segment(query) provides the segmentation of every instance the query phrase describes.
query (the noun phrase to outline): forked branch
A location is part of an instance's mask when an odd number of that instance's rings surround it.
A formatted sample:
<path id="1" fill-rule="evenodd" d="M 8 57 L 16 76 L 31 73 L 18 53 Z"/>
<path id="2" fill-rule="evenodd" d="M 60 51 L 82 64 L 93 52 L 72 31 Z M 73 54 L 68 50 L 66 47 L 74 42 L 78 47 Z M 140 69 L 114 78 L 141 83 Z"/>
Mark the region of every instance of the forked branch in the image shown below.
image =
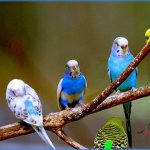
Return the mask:
<path id="1" fill-rule="evenodd" d="M 78 120 L 90 114 L 121 104 L 125 102 L 136 100 L 142 97 L 149 96 L 150 94 L 150 86 L 144 87 L 142 87 L 112 96 L 108 96 L 130 75 L 130 74 L 138 65 L 148 54 L 150 51 L 150 44 L 146 44 L 143 48 L 138 54 L 135 58 L 134 60 L 120 76 L 112 83 L 99 94 L 91 103 L 87 104 L 84 108 L 78 107 L 58 112 L 52 113 L 49 114 L 44 117 L 44 126 L 47 130 L 51 131 L 67 143 L 73 147 L 79 149 L 83 149 L 84 147 L 78 143 L 76 142 L 68 136 L 64 132 L 62 129 L 64 126 L 70 122 Z M 31 126 L 22 124 L 23 123 L 17 122 L 19 123 L 14 123 L 4 126 L 0 127 L 0 141 L 18 136 L 24 135 L 26 134 L 33 133 L 34 131 Z"/>

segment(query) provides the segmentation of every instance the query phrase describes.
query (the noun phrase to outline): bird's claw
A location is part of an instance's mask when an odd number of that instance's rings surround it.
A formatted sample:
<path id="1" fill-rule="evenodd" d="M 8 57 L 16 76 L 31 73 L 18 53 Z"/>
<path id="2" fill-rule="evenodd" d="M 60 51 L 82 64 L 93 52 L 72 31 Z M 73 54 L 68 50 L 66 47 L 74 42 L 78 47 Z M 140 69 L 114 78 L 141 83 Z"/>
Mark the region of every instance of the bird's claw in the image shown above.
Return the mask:
<path id="1" fill-rule="evenodd" d="M 82 108 L 85 108 L 86 106 L 87 105 L 83 103 L 79 103 L 78 106 Z"/>

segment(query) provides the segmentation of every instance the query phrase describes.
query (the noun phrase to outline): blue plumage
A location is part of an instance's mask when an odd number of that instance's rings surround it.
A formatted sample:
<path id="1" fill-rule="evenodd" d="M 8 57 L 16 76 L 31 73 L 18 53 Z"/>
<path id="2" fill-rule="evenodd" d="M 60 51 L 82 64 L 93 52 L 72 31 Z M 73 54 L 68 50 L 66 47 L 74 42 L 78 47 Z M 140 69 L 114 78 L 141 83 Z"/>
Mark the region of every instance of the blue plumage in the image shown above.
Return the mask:
<path id="1" fill-rule="evenodd" d="M 123 57 L 118 57 L 112 53 L 114 53 L 113 49 L 109 58 L 108 64 L 108 68 L 110 72 L 109 74 L 110 76 L 111 81 L 113 81 L 117 79 L 120 74 L 124 71 L 133 60 L 134 58 L 132 54 L 130 53 L 127 55 Z M 134 87 L 136 87 L 136 79 L 137 75 L 136 74 L 136 70 L 134 70 L 128 77 L 117 89 L 121 91 L 125 91 L 129 90 Z"/>
<path id="2" fill-rule="evenodd" d="M 75 107 L 75 105 L 80 104 L 82 104 L 83 98 L 87 85 L 87 83 L 85 77 L 81 74 L 80 69 L 78 65 L 78 62 L 74 60 L 69 60 L 71 61 L 68 61 L 65 67 L 65 71 L 64 76 L 60 81 L 58 85 L 57 92 L 57 97 L 59 105 L 62 110 L 69 107 Z"/>
<path id="3" fill-rule="evenodd" d="M 78 94 L 82 93 L 86 83 L 85 77 L 82 75 L 78 76 L 80 77 L 74 78 L 66 77 L 65 74 L 62 82 L 63 93 L 64 92 L 70 95 L 71 94 Z"/>
<path id="4" fill-rule="evenodd" d="M 32 101 L 31 101 L 28 99 L 27 98 L 24 102 L 24 104 L 27 110 L 27 113 L 30 115 L 37 115 L 38 117 L 38 112 L 33 105 Z"/>
<path id="5" fill-rule="evenodd" d="M 128 47 L 128 42 L 126 38 L 122 37 L 117 37 L 114 41 L 112 47 L 110 56 L 108 62 L 108 74 L 110 78 L 111 82 L 112 82 L 117 79 L 120 74 L 124 71 L 133 60 L 134 58 L 130 51 Z M 129 90 L 136 87 L 137 79 L 137 70 L 135 69 L 128 77 L 128 78 L 116 89 L 122 92 L 125 91 Z M 126 102 L 128 103 L 124 103 L 123 106 L 126 119 L 126 125 L 128 137 L 129 143 L 130 148 L 132 145 L 132 141 L 131 126 L 130 119 L 132 103 L 130 102 Z"/>

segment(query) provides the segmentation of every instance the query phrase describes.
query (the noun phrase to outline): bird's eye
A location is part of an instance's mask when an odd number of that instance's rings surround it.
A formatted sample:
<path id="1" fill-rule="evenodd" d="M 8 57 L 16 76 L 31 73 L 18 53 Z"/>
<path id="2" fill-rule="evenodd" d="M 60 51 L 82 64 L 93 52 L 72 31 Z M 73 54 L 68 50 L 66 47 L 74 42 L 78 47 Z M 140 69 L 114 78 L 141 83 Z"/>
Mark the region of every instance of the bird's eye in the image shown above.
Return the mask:
<path id="1" fill-rule="evenodd" d="M 147 36 L 145 36 L 146 40 L 148 40 L 150 38 Z"/>
<path id="2" fill-rule="evenodd" d="M 65 65 L 65 69 L 66 71 L 69 70 L 69 66 L 67 65 Z"/>
<path id="3" fill-rule="evenodd" d="M 119 53 L 119 50 L 117 50 L 117 53 Z"/>
<path id="4" fill-rule="evenodd" d="M 15 92 L 13 91 L 12 92 L 15 96 Z"/>
<path id="5" fill-rule="evenodd" d="M 119 46 L 119 45 L 116 41 L 116 45 Z"/>

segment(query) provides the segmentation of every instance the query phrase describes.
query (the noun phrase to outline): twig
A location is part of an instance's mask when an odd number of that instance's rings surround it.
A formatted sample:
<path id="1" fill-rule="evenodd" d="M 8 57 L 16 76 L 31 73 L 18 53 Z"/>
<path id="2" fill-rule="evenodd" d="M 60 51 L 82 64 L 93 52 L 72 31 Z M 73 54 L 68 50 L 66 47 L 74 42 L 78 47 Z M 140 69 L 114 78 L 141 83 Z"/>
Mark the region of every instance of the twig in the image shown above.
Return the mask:
<path id="1" fill-rule="evenodd" d="M 59 137 L 68 144 L 77 149 L 80 149 L 85 150 L 87 149 L 72 139 L 66 134 L 65 133 L 61 128 L 54 128 L 52 131 Z"/>

